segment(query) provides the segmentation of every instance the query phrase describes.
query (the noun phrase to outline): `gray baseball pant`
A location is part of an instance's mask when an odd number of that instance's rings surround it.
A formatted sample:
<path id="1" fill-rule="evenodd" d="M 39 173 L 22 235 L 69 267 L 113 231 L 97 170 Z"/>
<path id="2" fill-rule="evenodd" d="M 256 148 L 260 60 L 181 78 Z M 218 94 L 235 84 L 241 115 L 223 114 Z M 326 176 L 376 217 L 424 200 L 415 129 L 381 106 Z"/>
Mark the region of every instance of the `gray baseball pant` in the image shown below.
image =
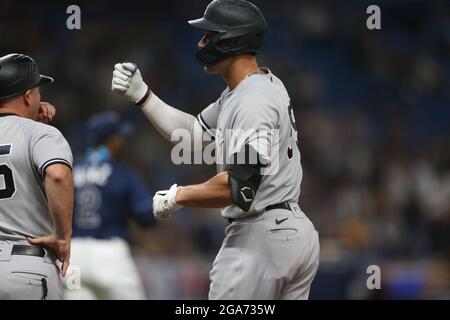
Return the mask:
<path id="1" fill-rule="evenodd" d="M 63 299 L 63 284 L 59 274 L 60 270 L 53 258 L 51 258 L 47 251 L 45 257 L 18 255 L 11 254 L 14 242 L 10 241 L 0 241 L 0 300 L 58 300 Z"/>
<path id="2" fill-rule="evenodd" d="M 301 210 L 297 204 L 290 203 L 292 210 L 278 209 L 266 211 L 257 216 L 233 221 L 226 229 L 226 235 L 221 248 L 214 262 L 210 275 L 210 283 L 209 299 L 232 300 L 250 299 L 265 300 L 295 300 L 308 299 L 311 284 L 316 274 L 319 264 L 319 236 L 312 223 Z"/>

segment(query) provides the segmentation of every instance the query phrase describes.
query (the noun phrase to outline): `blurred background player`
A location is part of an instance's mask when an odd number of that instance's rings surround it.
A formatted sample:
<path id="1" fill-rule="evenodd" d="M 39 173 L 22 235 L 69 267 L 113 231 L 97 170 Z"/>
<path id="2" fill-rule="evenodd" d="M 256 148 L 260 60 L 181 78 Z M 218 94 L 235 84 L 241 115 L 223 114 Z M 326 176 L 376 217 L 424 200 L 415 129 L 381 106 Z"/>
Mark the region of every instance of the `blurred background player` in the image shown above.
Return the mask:
<path id="1" fill-rule="evenodd" d="M 66 290 L 66 299 L 145 299 L 145 293 L 131 254 L 128 242 L 129 238 L 128 224 L 131 217 L 142 226 L 147 227 L 153 225 L 152 203 L 151 194 L 141 179 L 131 170 L 116 161 L 124 145 L 125 137 L 133 133 L 133 126 L 121 121 L 120 116 L 114 112 L 103 112 L 92 117 L 87 122 L 86 129 L 90 146 L 87 150 L 84 158 L 74 166 L 75 200 L 72 262 L 73 268 L 69 271 L 74 272 L 78 267 L 81 272 L 81 288 L 74 290 Z"/>

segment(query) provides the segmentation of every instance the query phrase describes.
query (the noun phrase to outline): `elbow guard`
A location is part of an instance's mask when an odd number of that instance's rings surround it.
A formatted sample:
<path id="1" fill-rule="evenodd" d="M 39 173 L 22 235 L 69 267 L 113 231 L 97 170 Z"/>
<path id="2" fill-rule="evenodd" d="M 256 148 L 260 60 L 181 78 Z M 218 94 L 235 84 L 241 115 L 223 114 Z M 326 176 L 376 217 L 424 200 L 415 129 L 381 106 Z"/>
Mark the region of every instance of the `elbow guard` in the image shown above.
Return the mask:
<path id="1" fill-rule="evenodd" d="M 234 204 L 245 211 L 249 210 L 254 200 L 262 179 L 261 172 L 261 167 L 264 167 L 257 152 L 250 146 L 246 144 L 241 152 L 233 154 L 233 159 L 232 164 L 227 165 L 227 170 L 229 174 L 228 184 L 229 184 L 231 191 L 231 198 Z M 252 159 L 256 159 L 256 161 L 249 161 Z"/>

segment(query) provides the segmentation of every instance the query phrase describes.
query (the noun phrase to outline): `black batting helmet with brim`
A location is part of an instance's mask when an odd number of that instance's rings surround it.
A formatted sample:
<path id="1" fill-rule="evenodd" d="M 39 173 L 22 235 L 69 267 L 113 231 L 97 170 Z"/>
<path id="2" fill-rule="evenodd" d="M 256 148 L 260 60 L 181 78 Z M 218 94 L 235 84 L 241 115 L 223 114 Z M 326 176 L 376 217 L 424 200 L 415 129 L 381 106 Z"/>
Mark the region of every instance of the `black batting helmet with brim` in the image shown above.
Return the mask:
<path id="1" fill-rule="evenodd" d="M 267 23 L 262 13 L 256 6 L 249 2 L 244 0 L 213 0 L 207 7 L 203 17 L 195 20 L 188 21 L 189 24 L 206 32 L 211 32 L 212 34 L 206 46 L 198 50 L 196 55 L 197 59 L 202 65 L 209 66 L 214 65 L 222 61 L 231 56 L 239 54 L 255 54 L 259 51 L 267 29 Z"/>
<path id="2" fill-rule="evenodd" d="M 30 56 L 15 53 L 0 57 L 0 100 L 7 99 L 21 94 L 28 90 L 41 85 L 53 82 L 53 78 L 46 76 L 40 74 L 36 63 Z"/>

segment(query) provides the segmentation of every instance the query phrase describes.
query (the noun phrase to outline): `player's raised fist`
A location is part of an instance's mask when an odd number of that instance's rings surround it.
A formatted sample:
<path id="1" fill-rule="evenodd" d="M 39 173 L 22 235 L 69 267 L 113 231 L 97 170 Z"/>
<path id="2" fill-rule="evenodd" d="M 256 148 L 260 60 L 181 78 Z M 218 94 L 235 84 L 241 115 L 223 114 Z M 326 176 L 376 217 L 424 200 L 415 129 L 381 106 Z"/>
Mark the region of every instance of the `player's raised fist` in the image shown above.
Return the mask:
<path id="1" fill-rule="evenodd" d="M 143 103 L 147 98 L 150 93 L 148 87 L 144 81 L 139 70 L 136 65 L 136 64 L 128 62 L 119 63 L 114 66 L 112 81 L 112 91 L 124 96 L 130 101 L 134 103 L 139 105 Z"/>
<path id="2" fill-rule="evenodd" d="M 56 109 L 54 106 L 47 102 L 41 102 L 40 105 L 39 112 L 37 116 L 37 121 L 40 122 L 47 124 L 47 123 L 51 122 L 56 114 Z"/>

